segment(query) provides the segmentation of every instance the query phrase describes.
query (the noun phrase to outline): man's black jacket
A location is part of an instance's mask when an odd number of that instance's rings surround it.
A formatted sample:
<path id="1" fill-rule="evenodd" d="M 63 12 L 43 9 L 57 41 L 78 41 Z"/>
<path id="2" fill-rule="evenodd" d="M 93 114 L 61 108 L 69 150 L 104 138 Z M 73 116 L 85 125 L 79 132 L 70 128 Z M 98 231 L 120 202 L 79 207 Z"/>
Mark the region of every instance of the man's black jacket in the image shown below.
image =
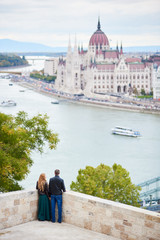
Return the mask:
<path id="1" fill-rule="evenodd" d="M 61 193 L 66 191 L 64 183 L 64 180 L 59 177 L 60 176 L 56 176 L 52 178 L 51 178 L 49 182 L 49 195 L 61 195 L 63 194 Z"/>

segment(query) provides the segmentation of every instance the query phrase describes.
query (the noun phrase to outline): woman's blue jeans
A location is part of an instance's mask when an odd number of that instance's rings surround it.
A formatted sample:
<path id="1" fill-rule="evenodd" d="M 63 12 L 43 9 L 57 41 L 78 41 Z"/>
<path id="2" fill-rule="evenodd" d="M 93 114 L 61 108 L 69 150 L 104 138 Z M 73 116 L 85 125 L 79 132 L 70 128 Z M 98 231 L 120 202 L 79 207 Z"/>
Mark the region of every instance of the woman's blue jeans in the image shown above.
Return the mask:
<path id="1" fill-rule="evenodd" d="M 62 195 L 51 195 L 51 210 L 52 222 L 55 222 L 55 209 L 56 203 L 57 201 L 58 211 L 58 222 L 61 223 L 62 219 Z"/>

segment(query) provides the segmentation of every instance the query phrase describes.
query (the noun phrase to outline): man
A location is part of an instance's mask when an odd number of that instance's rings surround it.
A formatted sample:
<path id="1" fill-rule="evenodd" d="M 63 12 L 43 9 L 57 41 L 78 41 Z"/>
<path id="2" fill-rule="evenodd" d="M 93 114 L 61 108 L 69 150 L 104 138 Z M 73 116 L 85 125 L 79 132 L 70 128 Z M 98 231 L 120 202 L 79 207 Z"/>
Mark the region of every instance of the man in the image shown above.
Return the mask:
<path id="1" fill-rule="evenodd" d="M 49 192 L 51 196 L 51 208 L 52 222 L 55 222 L 55 207 L 57 201 L 58 209 L 58 222 L 61 223 L 62 219 L 62 193 L 66 191 L 63 179 L 59 177 L 60 171 L 61 170 L 57 169 L 55 171 L 55 177 L 51 178 L 49 182 Z"/>

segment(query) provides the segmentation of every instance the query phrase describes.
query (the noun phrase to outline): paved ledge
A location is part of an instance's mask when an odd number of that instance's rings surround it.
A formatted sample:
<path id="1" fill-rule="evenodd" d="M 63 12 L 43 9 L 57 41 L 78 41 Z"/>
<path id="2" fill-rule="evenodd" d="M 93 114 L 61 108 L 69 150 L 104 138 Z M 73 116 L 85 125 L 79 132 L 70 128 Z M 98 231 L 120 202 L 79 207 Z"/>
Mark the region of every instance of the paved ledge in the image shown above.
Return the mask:
<path id="1" fill-rule="evenodd" d="M 0 239 L 27 239 L 36 240 L 40 239 L 44 240 L 57 239 L 53 236 L 59 236 L 59 239 L 82 239 L 86 240 L 93 239 L 97 240 L 101 239 L 112 240 L 116 239 L 127 240 L 160 240 L 160 214 L 146 210 L 104 199 L 75 192 L 70 191 L 63 194 L 63 212 L 62 214 L 63 224 L 54 224 L 50 222 L 38 222 L 37 219 L 38 195 L 37 190 L 24 190 L 8 193 L 0 194 Z M 89 233 L 91 237 L 86 235 Z"/>
<path id="2" fill-rule="evenodd" d="M 52 240 L 76 240 L 106 240 L 117 240 L 117 238 L 116 238 L 92 231 L 77 227 L 73 225 L 65 223 L 60 223 L 62 224 L 43 221 L 45 222 L 36 221 L 32 221 L 27 223 L 26 223 L 9 228 L 1 230 L 0 231 L 0 239 L 3 240 L 7 239 L 8 240 L 14 240 L 12 239 L 21 240 Z"/>

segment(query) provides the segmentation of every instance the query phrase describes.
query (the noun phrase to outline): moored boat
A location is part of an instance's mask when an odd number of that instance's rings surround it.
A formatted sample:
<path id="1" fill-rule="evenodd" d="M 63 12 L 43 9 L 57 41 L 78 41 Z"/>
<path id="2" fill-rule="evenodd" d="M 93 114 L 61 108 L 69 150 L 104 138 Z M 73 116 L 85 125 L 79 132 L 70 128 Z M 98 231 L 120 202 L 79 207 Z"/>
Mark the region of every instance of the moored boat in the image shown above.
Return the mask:
<path id="1" fill-rule="evenodd" d="M 57 100 L 53 100 L 52 99 L 51 104 L 59 104 L 59 101 Z"/>
<path id="2" fill-rule="evenodd" d="M 130 128 L 128 128 L 116 126 L 113 130 L 112 128 L 112 134 L 125 136 L 136 137 L 140 137 L 141 136 L 139 131 L 135 131 Z"/>
<path id="3" fill-rule="evenodd" d="M 16 103 L 16 102 L 13 101 L 13 100 L 9 100 L 7 101 L 3 101 L 0 105 L 2 107 L 10 107 L 18 105 Z"/>

